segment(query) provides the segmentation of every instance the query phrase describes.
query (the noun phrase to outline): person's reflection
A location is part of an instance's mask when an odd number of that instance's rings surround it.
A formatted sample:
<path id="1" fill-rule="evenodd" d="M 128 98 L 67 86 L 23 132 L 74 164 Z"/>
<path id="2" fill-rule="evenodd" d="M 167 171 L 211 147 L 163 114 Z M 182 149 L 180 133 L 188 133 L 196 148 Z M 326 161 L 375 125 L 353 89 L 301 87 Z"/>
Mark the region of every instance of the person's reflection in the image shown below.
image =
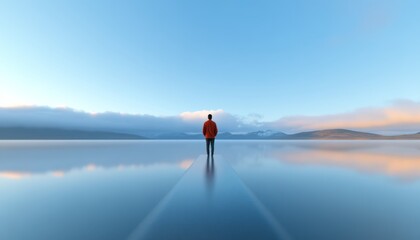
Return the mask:
<path id="1" fill-rule="evenodd" d="M 214 162 L 214 157 L 212 156 L 207 156 L 206 173 L 206 180 L 207 188 L 210 192 L 212 190 L 214 183 L 214 175 L 215 171 Z"/>

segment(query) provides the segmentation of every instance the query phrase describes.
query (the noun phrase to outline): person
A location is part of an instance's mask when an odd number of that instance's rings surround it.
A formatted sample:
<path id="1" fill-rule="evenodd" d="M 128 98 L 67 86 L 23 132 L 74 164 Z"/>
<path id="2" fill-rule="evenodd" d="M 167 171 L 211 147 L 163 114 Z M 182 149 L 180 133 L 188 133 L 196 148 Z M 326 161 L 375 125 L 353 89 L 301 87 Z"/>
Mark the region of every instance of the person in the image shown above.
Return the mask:
<path id="1" fill-rule="evenodd" d="M 214 142 L 218 132 L 217 126 L 215 122 L 213 121 L 212 120 L 212 116 L 210 113 L 208 116 L 208 120 L 204 123 L 203 128 L 203 134 L 206 140 L 206 145 L 207 155 L 209 156 L 210 151 L 209 150 L 210 144 L 211 146 L 211 156 L 215 155 L 214 154 Z"/>

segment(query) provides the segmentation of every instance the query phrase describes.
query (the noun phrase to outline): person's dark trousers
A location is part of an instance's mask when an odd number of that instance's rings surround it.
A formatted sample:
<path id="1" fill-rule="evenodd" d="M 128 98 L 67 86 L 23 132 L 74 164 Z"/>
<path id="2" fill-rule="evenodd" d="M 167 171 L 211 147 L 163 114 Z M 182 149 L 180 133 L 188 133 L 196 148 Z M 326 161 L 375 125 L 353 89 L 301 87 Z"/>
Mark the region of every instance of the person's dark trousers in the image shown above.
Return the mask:
<path id="1" fill-rule="evenodd" d="M 213 157 L 214 153 L 214 143 L 215 139 L 213 138 L 206 138 L 206 145 L 207 155 L 209 155 L 209 149 L 211 143 L 211 154 Z"/>

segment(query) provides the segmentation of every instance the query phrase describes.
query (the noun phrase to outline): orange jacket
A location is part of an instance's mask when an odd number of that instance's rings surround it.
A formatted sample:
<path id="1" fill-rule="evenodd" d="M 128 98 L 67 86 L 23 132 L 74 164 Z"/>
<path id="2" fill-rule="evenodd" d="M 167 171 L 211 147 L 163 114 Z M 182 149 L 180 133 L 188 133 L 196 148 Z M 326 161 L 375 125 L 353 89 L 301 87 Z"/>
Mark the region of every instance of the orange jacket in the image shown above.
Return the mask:
<path id="1" fill-rule="evenodd" d="M 203 134 L 205 137 L 206 138 L 215 138 L 218 132 L 218 130 L 215 122 L 211 120 L 209 120 L 205 122 L 203 126 Z"/>

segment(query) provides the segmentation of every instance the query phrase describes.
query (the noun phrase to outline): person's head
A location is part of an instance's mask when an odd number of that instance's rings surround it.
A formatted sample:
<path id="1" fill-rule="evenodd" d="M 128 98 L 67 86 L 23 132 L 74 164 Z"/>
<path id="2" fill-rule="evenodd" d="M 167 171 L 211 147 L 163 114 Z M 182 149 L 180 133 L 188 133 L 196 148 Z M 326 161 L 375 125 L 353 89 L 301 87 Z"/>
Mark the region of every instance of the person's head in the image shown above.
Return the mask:
<path id="1" fill-rule="evenodd" d="M 208 114 L 208 119 L 211 120 L 212 118 L 212 114 Z"/>

